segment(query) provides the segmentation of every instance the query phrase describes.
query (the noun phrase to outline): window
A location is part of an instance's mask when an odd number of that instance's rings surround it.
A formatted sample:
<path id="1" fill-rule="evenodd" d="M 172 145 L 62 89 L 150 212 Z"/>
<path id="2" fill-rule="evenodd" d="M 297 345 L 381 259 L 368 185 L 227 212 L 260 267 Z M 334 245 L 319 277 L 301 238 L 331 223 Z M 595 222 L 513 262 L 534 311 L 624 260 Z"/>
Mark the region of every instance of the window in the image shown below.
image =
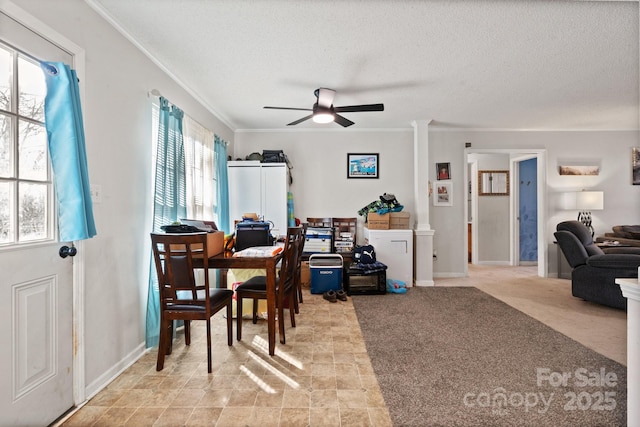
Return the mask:
<path id="1" fill-rule="evenodd" d="M 213 220 L 214 189 L 215 191 L 213 168 L 213 143 L 214 137 L 213 133 L 185 114 L 184 121 L 184 136 L 187 179 L 186 183 L 187 191 L 187 216 L 194 219 Z"/>
<path id="2" fill-rule="evenodd" d="M 216 199 L 216 178 L 214 172 L 214 152 L 213 147 L 214 133 L 185 114 L 183 121 L 183 135 L 185 155 L 186 179 L 186 192 L 187 216 L 192 219 L 211 220 L 217 221 L 214 215 L 213 207 Z M 153 154 L 152 164 L 155 169 L 157 144 L 159 107 L 154 102 L 152 111 L 153 122 L 152 126 Z M 156 171 L 152 170 L 152 183 Z"/>
<path id="3" fill-rule="evenodd" d="M 54 231 L 53 218 L 53 186 L 48 152 L 46 131 L 44 125 L 44 101 L 46 93 L 46 85 L 43 73 L 37 61 L 7 44 L 0 42 L 0 246 L 27 243 L 38 241 L 53 240 Z"/>

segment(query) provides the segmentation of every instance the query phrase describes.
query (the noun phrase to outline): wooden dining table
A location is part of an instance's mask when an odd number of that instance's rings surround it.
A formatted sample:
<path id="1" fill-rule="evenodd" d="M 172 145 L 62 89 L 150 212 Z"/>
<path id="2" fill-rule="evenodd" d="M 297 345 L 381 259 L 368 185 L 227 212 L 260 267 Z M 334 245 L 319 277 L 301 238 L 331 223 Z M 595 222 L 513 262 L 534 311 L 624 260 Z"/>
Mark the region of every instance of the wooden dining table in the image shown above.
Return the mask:
<path id="1" fill-rule="evenodd" d="M 276 312 L 276 267 L 283 255 L 283 251 L 274 256 L 264 257 L 256 257 L 252 256 L 242 257 L 233 257 L 231 252 L 225 252 L 208 258 L 208 268 L 224 270 L 233 269 L 266 269 L 267 301 L 268 348 L 269 355 L 273 356 L 275 354 Z M 239 313 L 237 315 L 241 316 L 243 314 Z"/>

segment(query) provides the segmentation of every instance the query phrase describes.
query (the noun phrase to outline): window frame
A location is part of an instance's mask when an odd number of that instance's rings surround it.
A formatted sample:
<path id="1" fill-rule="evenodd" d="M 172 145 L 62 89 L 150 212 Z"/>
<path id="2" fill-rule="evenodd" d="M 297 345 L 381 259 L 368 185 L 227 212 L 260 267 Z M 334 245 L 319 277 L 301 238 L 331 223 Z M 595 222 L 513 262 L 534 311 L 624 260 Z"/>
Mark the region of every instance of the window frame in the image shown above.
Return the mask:
<path id="1" fill-rule="evenodd" d="M 22 123 L 31 123 L 42 127 L 46 137 L 46 132 L 43 116 L 41 121 L 21 114 L 19 106 L 20 98 L 19 64 L 20 60 L 24 60 L 34 65 L 39 65 L 39 60 L 28 53 L 12 45 L 6 41 L 0 39 L 0 48 L 10 53 L 11 57 L 10 100 L 9 109 L 0 108 L 0 116 L 6 118 L 9 128 L 8 136 L 11 153 L 11 171 L 9 175 L 0 177 L 0 184 L 8 182 L 11 187 L 11 199 L 9 217 L 10 222 L 7 241 L 0 240 L 0 250 L 26 247 L 46 243 L 53 243 L 58 241 L 57 216 L 57 208 L 55 202 L 55 191 L 49 151 L 47 146 L 44 151 L 46 167 L 44 179 L 25 178 L 21 177 L 20 168 L 20 128 Z M 27 239 L 21 239 L 20 229 L 21 225 L 20 210 L 21 194 L 20 190 L 21 184 L 31 184 L 42 185 L 46 188 L 44 220 L 44 232 L 42 237 Z M 44 73 L 41 78 L 44 80 Z"/>

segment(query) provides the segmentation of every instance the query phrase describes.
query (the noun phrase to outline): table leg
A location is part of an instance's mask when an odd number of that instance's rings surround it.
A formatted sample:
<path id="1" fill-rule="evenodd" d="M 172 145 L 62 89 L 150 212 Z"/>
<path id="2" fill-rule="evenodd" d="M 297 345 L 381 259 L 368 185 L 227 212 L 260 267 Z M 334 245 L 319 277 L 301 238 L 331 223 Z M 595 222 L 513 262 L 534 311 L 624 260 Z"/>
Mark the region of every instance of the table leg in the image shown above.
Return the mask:
<path id="1" fill-rule="evenodd" d="M 276 326 L 275 322 L 276 312 L 276 284 L 275 259 L 267 261 L 266 276 L 267 308 L 268 339 L 269 351 L 269 355 L 273 356 L 275 353 L 275 332 Z"/>

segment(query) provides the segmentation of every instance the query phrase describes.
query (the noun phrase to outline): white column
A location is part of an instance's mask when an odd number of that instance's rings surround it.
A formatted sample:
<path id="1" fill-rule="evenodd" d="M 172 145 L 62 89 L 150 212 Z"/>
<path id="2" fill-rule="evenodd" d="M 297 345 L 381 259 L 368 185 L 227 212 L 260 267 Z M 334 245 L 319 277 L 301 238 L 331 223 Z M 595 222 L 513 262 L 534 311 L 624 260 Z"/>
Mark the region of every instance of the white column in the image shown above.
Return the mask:
<path id="1" fill-rule="evenodd" d="M 420 286 L 433 286 L 433 236 L 435 231 L 431 229 L 429 221 L 430 216 L 429 209 L 429 145 L 428 128 L 431 120 L 421 120 L 412 122 L 414 129 L 414 196 L 416 212 L 415 217 L 415 285 Z"/>
<path id="2" fill-rule="evenodd" d="M 616 279 L 616 283 L 620 286 L 624 297 L 627 298 L 627 426 L 639 426 L 640 424 L 640 395 L 640 285 L 638 279 Z"/>

